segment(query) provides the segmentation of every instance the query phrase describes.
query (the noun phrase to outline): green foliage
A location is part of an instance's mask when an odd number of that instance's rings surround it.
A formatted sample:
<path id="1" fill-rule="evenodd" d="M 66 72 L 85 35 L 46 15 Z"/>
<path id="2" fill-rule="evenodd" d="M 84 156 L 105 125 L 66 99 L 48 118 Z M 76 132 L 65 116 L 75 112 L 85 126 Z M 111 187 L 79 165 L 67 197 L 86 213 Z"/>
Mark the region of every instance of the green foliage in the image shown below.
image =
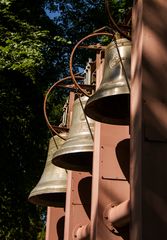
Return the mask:
<path id="1" fill-rule="evenodd" d="M 72 42 L 71 41 L 67 41 L 67 40 L 59 36 L 55 36 L 54 39 L 55 40 L 58 42 L 66 43 L 67 44 L 71 44 Z"/>
<path id="2" fill-rule="evenodd" d="M 27 200 L 30 190 L 37 182 L 43 170 L 44 162 L 46 158 L 47 144 L 47 134 L 45 123 L 40 116 L 42 115 L 42 95 L 40 96 L 36 87 L 32 84 L 30 79 L 26 78 L 22 75 L 15 72 L 5 72 L 0 74 L 0 82 L 1 86 L 0 95 L 0 124 L 2 127 L 0 130 L 1 137 L 0 142 L 1 162 L 0 169 L 1 173 L 0 178 L 1 183 L 0 188 L 0 203 L 1 209 L 0 232 L 0 239 L 10 240 L 11 239 L 37 239 L 36 237 L 42 230 L 44 223 L 41 217 L 47 211 L 43 208 L 39 208 L 31 205 Z M 31 100 L 29 99 L 31 95 Z"/>
<path id="3" fill-rule="evenodd" d="M 110 19 L 107 13 L 106 6 L 106 0 L 98 0 L 94 1 L 90 0 L 77 0 L 79 1 L 71 0 L 62 0 L 61 2 L 57 0 L 48 0 L 47 7 L 51 12 L 54 23 L 59 25 L 62 29 L 61 33 L 61 37 L 67 39 L 72 42 L 72 47 L 82 38 L 96 30 L 101 28 L 105 26 L 108 26 L 115 30 L 113 26 L 110 21 Z M 133 0 L 108 0 L 108 3 L 111 15 L 117 24 L 124 25 L 129 16 L 131 8 L 132 8 Z M 77 49 L 75 57 L 75 64 L 73 65 L 74 69 L 78 70 L 78 65 L 83 68 L 85 67 L 88 57 L 95 58 L 95 51 L 91 52 L 90 50 L 86 51 L 85 49 L 81 50 Z M 95 37 L 84 42 L 85 45 L 91 44 L 104 43 L 104 45 L 112 39 L 104 36 L 103 38 L 95 38 Z M 71 48 L 69 53 L 67 49 L 68 58 L 71 52 Z"/>
<path id="4" fill-rule="evenodd" d="M 1 137 L 0 142 L 1 160 L 0 171 L 1 169 L 0 179 L 1 183 L 0 188 L 0 204 L 1 208 L 0 231 L 0 239 L 9 240 L 20 239 L 29 240 L 44 239 L 45 226 L 46 208 L 34 206 L 28 202 L 28 196 L 33 187 L 37 184 L 42 173 L 46 159 L 48 138 L 49 136 L 48 131 L 43 114 L 43 91 L 53 80 L 48 79 L 44 76 L 49 76 L 48 72 L 54 72 L 54 66 L 56 61 L 58 66 L 62 59 L 56 60 L 54 48 L 62 45 L 61 41 L 53 40 L 57 33 L 54 29 L 52 23 L 46 19 L 45 24 L 41 15 L 36 15 L 39 13 L 45 17 L 45 13 L 40 10 L 43 6 L 41 2 L 33 16 L 34 4 L 40 1 L 33 2 L 32 6 L 25 8 L 27 1 L 19 1 L 13 0 L 11 1 L 0 1 L 0 8 L 1 19 L 0 24 L 0 83 L 1 87 L 0 92 L 0 133 Z M 21 5 L 24 5 L 24 9 L 21 9 Z M 57 78 L 59 73 L 57 69 Z"/>
<path id="5" fill-rule="evenodd" d="M 53 28 L 52 23 L 48 21 L 49 29 L 43 27 L 43 20 L 38 20 L 39 25 L 33 25 L 29 19 L 24 19 L 24 14 L 20 17 L 20 13 L 16 14 L 16 10 L 13 6 L 17 3 L 16 0 L 6 1 L 0 3 L 0 13 L 1 17 L 0 30 L 0 71 L 7 70 L 12 70 L 17 71 L 22 73 L 26 76 L 31 78 L 35 82 L 38 74 L 39 75 L 47 73 L 47 67 L 50 68 L 49 64 L 53 65 L 54 58 L 53 53 L 54 49 L 62 44 L 67 44 L 71 43 L 62 38 L 57 35 L 56 31 L 53 32 Z M 52 61 L 47 61 L 50 59 Z"/>
<path id="6" fill-rule="evenodd" d="M 117 24 L 124 24 L 122 25 L 126 24 L 125 22 L 127 19 L 127 15 L 129 15 L 129 12 L 130 14 L 132 8 L 133 0 L 119 0 L 121 1 L 115 0 L 108 0 L 108 4 L 111 12 L 111 16 L 112 15 L 114 19 Z"/>
<path id="7" fill-rule="evenodd" d="M 30 77 L 34 80 L 35 78 L 35 74 L 36 68 L 39 68 L 43 66 L 45 62 L 42 52 L 42 50 L 44 47 L 43 39 L 48 35 L 48 31 L 40 31 L 40 28 L 29 24 L 25 21 L 23 21 L 11 12 L 12 1 L 3 1 L 0 5 L 0 12 L 3 23 L 0 27 L 0 71 L 6 69 L 11 70 L 15 70 L 21 72 Z"/>
<path id="8" fill-rule="evenodd" d="M 47 111 L 48 119 L 50 123 L 50 124 L 59 126 L 61 124 L 63 111 L 63 107 L 65 103 L 66 99 L 66 95 L 68 95 L 63 91 L 62 90 L 58 92 L 58 94 L 54 93 L 56 94 L 53 93 L 48 97 L 47 102 Z M 57 101 L 58 100 L 60 101 Z"/>

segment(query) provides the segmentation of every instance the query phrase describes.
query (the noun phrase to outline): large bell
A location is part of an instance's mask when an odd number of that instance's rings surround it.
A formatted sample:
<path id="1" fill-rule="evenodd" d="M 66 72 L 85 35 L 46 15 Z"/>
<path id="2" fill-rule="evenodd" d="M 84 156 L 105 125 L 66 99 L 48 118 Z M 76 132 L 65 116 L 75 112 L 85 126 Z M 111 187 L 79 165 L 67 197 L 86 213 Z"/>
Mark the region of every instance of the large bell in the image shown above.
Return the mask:
<path id="1" fill-rule="evenodd" d="M 110 43 L 107 47 L 105 51 L 105 60 L 104 65 L 103 78 L 99 88 L 97 90 L 89 99 L 85 107 L 85 111 L 86 115 L 95 120 L 101 122 L 111 124 L 125 125 L 129 123 L 130 107 L 130 73 L 131 51 L 131 42 L 124 38 L 116 40 L 117 46 L 116 46 L 115 42 Z"/>
<path id="2" fill-rule="evenodd" d="M 60 147 L 64 142 L 64 140 L 57 136 L 54 136 L 54 140 L 53 137 L 50 139 L 48 153 L 47 159 L 43 173 L 38 183 L 34 189 L 31 192 L 28 198 L 28 200 L 32 203 L 39 205 L 47 206 L 60 207 L 64 207 L 65 205 L 66 191 L 66 182 L 67 174 L 65 170 L 65 169 L 60 168 L 53 165 L 51 161 L 54 153 L 57 149 L 55 143 L 56 142 L 58 147 Z M 66 133 L 61 134 L 61 136 L 65 138 L 66 137 Z"/>
<path id="3" fill-rule="evenodd" d="M 66 169 L 80 171 L 90 171 L 92 168 L 93 145 L 93 141 L 92 136 L 94 132 L 94 121 L 88 117 L 86 122 L 86 120 L 85 115 L 83 109 L 88 99 L 88 97 L 84 96 L 83 97 L 76 99 L 74 103 L 73 110 L 71 126 L 69 132 L 67 140 L 65 142 L 59 150 L 54 153 L 52 162 L 57 166 L 62 167 Z M 90 131 L 88 126 L 87 121 L 88 121 L 90 127 Z M 82 104 L 82 106 L 81 107 L 80 100 Z"/>

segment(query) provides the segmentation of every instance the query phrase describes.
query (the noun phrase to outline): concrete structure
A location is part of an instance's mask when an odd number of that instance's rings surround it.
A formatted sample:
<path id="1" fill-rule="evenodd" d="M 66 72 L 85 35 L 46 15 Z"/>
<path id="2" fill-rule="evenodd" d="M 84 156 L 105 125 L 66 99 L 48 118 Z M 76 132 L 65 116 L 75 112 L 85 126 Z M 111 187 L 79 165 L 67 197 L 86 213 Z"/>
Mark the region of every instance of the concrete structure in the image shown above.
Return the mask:
<path id="1" fill-rule="evenodd" d="M 167 216 L 166 212 L 167 206 L 167 196 L 166 192 L 167 176 L 167 99 L 167 76 L 166 72 L 167 66 L 167 47 L 166 43 L 167 33 L 167 2 L 162 0 L 150 1 L 152 0 L 137 0 L 134 5 L 133 14 L 133 40 L 132 63 L 131 105 L 131 169 L 130 173 L 131 199 L 131 233 L 130 240 L 167 239 Z"/>

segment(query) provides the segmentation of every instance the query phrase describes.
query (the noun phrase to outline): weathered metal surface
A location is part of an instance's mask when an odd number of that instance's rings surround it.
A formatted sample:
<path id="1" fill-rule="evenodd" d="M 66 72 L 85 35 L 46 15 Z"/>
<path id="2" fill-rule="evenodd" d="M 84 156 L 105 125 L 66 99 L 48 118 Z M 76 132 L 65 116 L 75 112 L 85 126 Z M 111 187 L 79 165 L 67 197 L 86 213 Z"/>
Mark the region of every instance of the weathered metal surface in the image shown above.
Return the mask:
<path id="1" fill-rule="evenodd" d="M 82 105 L 81 107 L 81 105 L 79 99 L 75 100 L 73 108 L 72 121 L 67 140 L 66 141 L 58 151 L 54 154 L 52 162 L 57 166 L 65 168 L 70 170 L 85 171 L 90 171 L 92 168 L 93 145 L 93 140 L 91 134 L 91 132 L 93 136 L 94 132 L 94 121 L 89 118 L 87 118 L 88 122 L 88 125 L 82 107 L 83 106 L 84 107 L 88 98 L 89 97 L 84 96 L 80 98 Z M 89 127 L 90 125 L 90 129 L 89 131 Z"/>
<path id="2" fill-rule="evenodd" d="M 48 153 L 47 159 L 43 173 L 38 183 L 34 189 L 31 192 L 28 200 L 32 203 L 39 205 L 48 206 L 53 206 L 58 207 L 63 206 L 65 205 L 66 189 L 66 182 L 67 174 L 65 170 L 65 169 L 60 168 L 53 165 L 51 161 L 52 161 L 53 154 L 54 154 L 57 150 L 55 143 L 56 141 L 56 143 L 59 148 L 64 142 L 65 141 L 57 136 L 55 136 L 50 139 Z M 67 135 L 66 133 L 62 133 L 61 136 L 65 138 Z"/>
<path id="3" fill-rule="evenodd" d="M 103 78 L 101 82 L 100 86 L 97 90 L 89 99 L 85 107 L 85 111 L 88 116 L 95 120 L 100 122 L 114 124 L 123 125 L 129 123 L 130 109 L 130 93 L 129 95 L 130 89 L 129 90 L 130 82 L 130 74 L 131 44 L 129 40 L 122 38 L 124 39 L 119 39 L 114 42 L 110 43 L 107 47 L 105 51 L 105 58 Z"/>

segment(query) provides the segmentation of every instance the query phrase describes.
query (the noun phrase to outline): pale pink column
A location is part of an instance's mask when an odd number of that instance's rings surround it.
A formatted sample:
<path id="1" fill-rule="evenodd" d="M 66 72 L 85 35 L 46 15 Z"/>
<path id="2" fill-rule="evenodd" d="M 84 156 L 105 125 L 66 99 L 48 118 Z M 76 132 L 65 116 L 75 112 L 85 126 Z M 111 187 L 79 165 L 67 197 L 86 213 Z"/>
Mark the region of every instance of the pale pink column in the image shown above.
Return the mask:
<path id="1" fill-rule="evenodd" d="M 87 172 L 68 171 L 67 189 L 66 196 L 65 218 L 64 239 L 65 240 L 75 240 L 82 239 L 82 236 L 89 234 L 89 229 L 85 227 L 90 224 L 90 217 L 91 195 L 91 186 L 92 178 L 90 173 L 88 172 Z M 80 228 L 84 229 L 80 231 L 79 232 Z"/>
<path id="2" fill-rule="evenodd" d="M 95 148 L 98 146 L 100 146 L 100 123 L 96 122 L 95 121 L 95 126 L 94 145 L 93 162 L 92 181 L 92 192 L 91 211 L 91 218 L 90 239 L 92 240 L 96 239 L 96 232 L 98 216 L 98 204 L 99 186 L 99 170 L 100 157 L 98 149 Z M 96 58 L 96 88 L 98 88 L 102 79 L 102 75 L 104 62 L 104 59 L 101 58 L 101 54 L 99 53 L 97 53 Z"/>
<path id="3" fill-rule="evenodd" d="M 64 208 L 60 208 L 48 207 L 47 210 L 47 216 L 46 231 L 46 235 L 45 239 L 48 240 L 59 240 L 64 238 L 64 219 L 65 217 Z"/>
<path id="4" fill-rule="evenodd" d="M 129 177 L 129 147 L 130 145 L 129 126 L 119 126 L 100 123 L 96 121 L 95 127 L 94 148 L 92 182 L 91 226 L 90 231 L 91 231 L 90 238 L 92 240 L 101 240 L 106 239 L 117 240 L 128 239 L 128 235 L 129 229 L 126 223 L 124 227 L 120 232 L 112 225 L 111 221 L 112 217 L 108 218 L 108 213 L 113 206 L 117 206 L 125 201 L 129 200 L 130 196 Z M 98 85 L 102 78 L 103 64 L 99 55 L 97 58 L 97 65 L 96 78 Z M 122 217 L 123 212 L 119 215 Z"/>
<path id="5" fill-rule="evenodd" d="M 167 180 L 167 26 L 167 1 L 161 0 L 137 0 L 134 5 L 133 14 L 133 40 L 132 63 L 131 105 L 131 175 L 130 179 L 131 187 L 131 209 L 132 215 L 130 240 L 148 240 L 167 239 L 167 196 L 166 192 Z"/>

